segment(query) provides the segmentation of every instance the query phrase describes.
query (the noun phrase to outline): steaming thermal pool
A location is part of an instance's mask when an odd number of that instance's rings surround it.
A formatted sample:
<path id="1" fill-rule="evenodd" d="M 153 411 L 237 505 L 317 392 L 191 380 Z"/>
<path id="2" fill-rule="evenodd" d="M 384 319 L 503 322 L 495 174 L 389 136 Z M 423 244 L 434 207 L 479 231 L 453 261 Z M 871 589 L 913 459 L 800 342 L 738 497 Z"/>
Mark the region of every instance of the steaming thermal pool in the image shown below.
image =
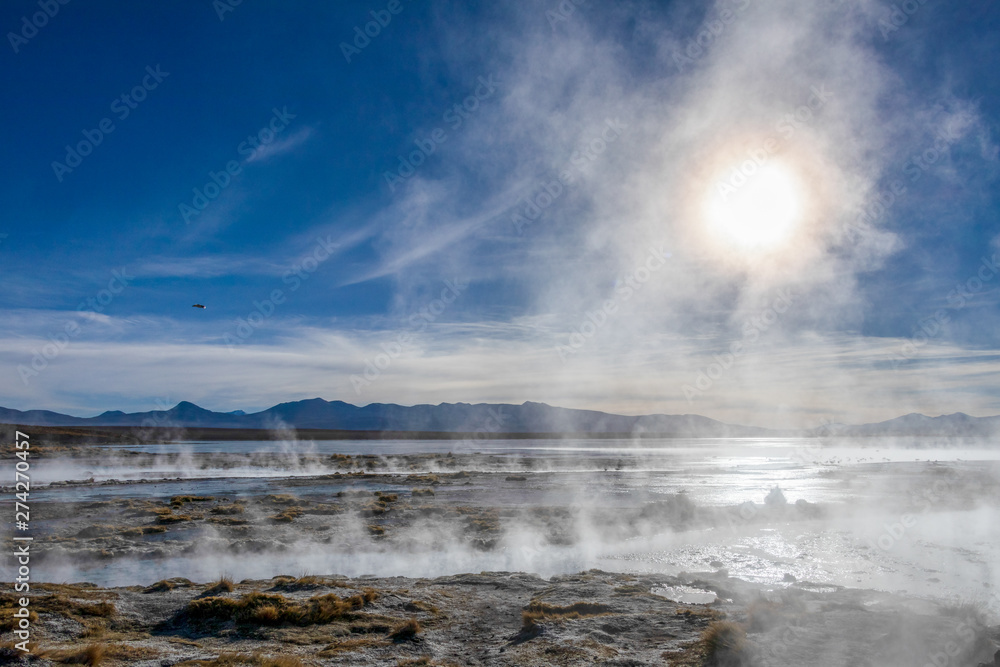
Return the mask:
<path id="1" fill-rule="evenodd" d="M 611 571 L 668 573 L 727 570 L 731 576 L 775 586 L 810 584 L 899 591 L 942 598 L 977 600 L 995 608 L 1000 544 L 1000 449 L 992 442 L 921 440 L 827 442 L 805 439 L 702 439 L 698 440 L 528 440 L 475 442 L 435 441 L 206 442 L 106 447 L 92 455 L 47 460 L 35 467 L 41 486 L 33 491 L 39 552 L 47 554 L 35 575 L 49 581 L 89 581 L 104 585 L 146 584 L 171 575 L 206 581 L 224 572 L 237 579 L 304 573 L 393 576 L 432 576 L 489 570 L 534 572 L 545 576 L 597 568 Z M 165 522 L 154 507 L 181 496 L 213 499 L 184 502 Z M 287 506 L 300 513 L 279 518 Z M 237 504 L 239 516 L 223 513 Z M 764 502 L 776 486 L 782 493 Z"/>

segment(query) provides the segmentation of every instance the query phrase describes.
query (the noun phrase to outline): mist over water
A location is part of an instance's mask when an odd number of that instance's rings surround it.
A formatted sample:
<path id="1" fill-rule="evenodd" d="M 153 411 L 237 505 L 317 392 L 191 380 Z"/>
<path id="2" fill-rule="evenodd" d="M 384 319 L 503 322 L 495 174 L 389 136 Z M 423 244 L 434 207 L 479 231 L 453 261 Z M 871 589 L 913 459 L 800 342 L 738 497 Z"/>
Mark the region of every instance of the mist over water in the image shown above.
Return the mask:
<path id="1" fill-rule="evenodd" d="M 461 453 L 461 444 L 445 441 L 232 443 L 213 442 L 113 447 L 103 468 L 84 460 L 66 460 L 46 471 L 55 482 L 34 492 L 44 502 L 93 502 L 126 498 L 167 500 L 182 493 L 248 503 L 248 524 L 236 543 L 221 526 L 202 521 L 179 525 L 147 540 L 168 550 L 156 557 L 117 549 L 113 561 L 84 562 L 52 552 L 38 576 L 50 581 L 88 581 L 105 585 L 147 584 L 172 575 L 205 582 L 224 573 L 237 579 L 309 574 L 429 577 L 479 571 L 525 571 L 547 576 L 597 568 L 609 571 L 679 573 L 727 571 L 733 577 L 774 586 L 841 586 L 906 593 L 955 601 L 976 601 L 995 611 L 1000 549 L 1000 453 L 992 442 L 931 439 L 831 441 L 784 439 L 488 441 L 477 454 Z M 269 527 L 263 514 L 253 514 L 250 498 L 289 493 L 304 507 L 380 493 L 397 494 L 416 508 L 422 501 L 410 492 L 425 483 L 412 480 L 439 475 L 447 482 L 435 487 L 435 510 L 398 526 L 389 524 L 387 539 L 373 540 L 366 527 L 371 520 L 350 511 L 300 527 Z M 443 518 L 445 512 L 468 512 L 475 506 L 499 526 L 495 542 L 470 542 L 462 526 Z M 336 464 L 351 455 L 360 457 L 349 471 Z"/>

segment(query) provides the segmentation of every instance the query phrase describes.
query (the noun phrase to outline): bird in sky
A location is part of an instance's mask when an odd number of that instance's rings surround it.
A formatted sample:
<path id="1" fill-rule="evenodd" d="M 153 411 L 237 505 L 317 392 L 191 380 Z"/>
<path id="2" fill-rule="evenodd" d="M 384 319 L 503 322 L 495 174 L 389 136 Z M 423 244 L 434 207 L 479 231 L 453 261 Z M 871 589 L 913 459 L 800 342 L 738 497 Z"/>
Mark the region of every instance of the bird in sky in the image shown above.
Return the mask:
<path id="1" fill-rule="evenodd" d="M 199 304 L 193 304 L 193 306 L 192 307 L 201 309 L 205 309 L 206 307 L 205 305 Z"/>

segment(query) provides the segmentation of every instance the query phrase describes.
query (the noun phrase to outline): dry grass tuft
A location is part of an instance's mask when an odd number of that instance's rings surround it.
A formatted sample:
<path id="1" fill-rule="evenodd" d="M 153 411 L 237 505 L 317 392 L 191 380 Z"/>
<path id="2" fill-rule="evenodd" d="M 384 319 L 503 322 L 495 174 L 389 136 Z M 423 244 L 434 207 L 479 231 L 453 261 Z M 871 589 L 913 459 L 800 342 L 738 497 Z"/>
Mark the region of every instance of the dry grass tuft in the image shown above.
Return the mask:
<path id="1" fill-rule="evenodd" d="M 422 630 L 422 628 L 418 620 L 414 618 L 411 618 L 395 627 L 389 635 L 389 638 L 398 643 L 405 641 L 414 641 Z"/>
<path id="2" fill-rule="evenodd" d="M 187 503 L 196 502 L 210 502 L 215 500 L 215 497 L 205 496 L 183 495 L 179 495 L 171 498 L 170 505 L 175 508 L 178 508 Z"/>
<path id="3" fill-rule="evenodd" d="M 245 526 L 251 523 L 249 520 L 237 518 L 229 516 L 215 516 L 209 518 L 208 521 L 214 524 L 226 526 Z"/>
<path id="4" fill-rule="evenodd" d="M 264 502 L 275 504 L 283 504 L 290 505 L 300 501 L 295 496 L 288 494 L 270 494 L 264 497 Z"/>
<path id="5" fill-rule="evenodd" d="M 155 583 L 143 590 L 144 593 L 166 592 L 178 587 L 185 587 L 185 588 L 193 586 L 193 582 L 188 579 L 181 577 L 176 577 L 174 578 L 162 580 Z"/>
<path id="6" fill-rule="evenodd" d="M 191 621 L 203 623 L 221 623 L 232 621 L 239 625 L 260 626 L 306 626 L 327 624 L 337 620 L 350 619 L 355 612 L 362 609 L 378 596 L 373 590 L 370 595 L 366 592 L 345 599 L 333 594 L 318 595 L 303 601 L 293 600 L 282 595 L 253 592 L 238 598 L 210 597 L 197 598 L 190 601 L 183 615 Z"/>
<path id="7" fill-rule="evenodd" d="M 571 605 L 560 607 L 537 601 L 532 601 L 522 612 L 522 631 L 531 632 L 536 630 L 542 620 L 571 620 L 609 614 L 613 613 L 613 609 L 606 605 L 584 602 L 577 602 Z"/>
<path id="8" fill-rule="evenodd" d="M 368 533 L 375 537 L 384 537 L 386 532 L 385 527 L 375 524 L 371 524 L 367 526 Z"/>
<path id="9" fill-rule="evenodd" d="M 427 485 L 437 485 L 441 484 L 440 476 L 433 474 L 420 475 L 416 474 L 411 474 L 406 477 L 405 481 L 419 483 Z"/>
<path id="10" fill-rule="evenodd" d="M 257 652 L 252 654 L 224 653 L 212 660 L 191 660 L 178 663 L 174 667 L 304 667 L 304 663 L 299 658 L 292 656 L 267 656 Z"/>
<path id="11" fill-rule="evenodd" d="M 348 638 L 325 646 L 316 656 L 322 658 L 334 657 L 342 653 L 353 652 L 360 650 L 388 645 L 389 643 L 384 639 L 377 637 L 362 637 L 358 638 Z"/>
<path id="12" fill-rule="evenodd" d="M 150 534 L 155 534 L 167 532 L 167 528 L 160 526 L 139 526 L 141 527 L 125 528 L 118 533 L 123 536 L 142 536 Z"/>
<path id="13" fill-rule="evenodd" d="M 217 595 L 221 593 L 227 593 L 235 591 L 235 585 L 233 581 L 230 577 L 223 575 L 205 591 L 205 595 Z"/>
<path id="14" fill-rule="evenodd" d="M 707 667 L 739 667 L 743 664 L 747 648 L 746 631 L 743 625 L 729 621 L 713 621 L 702 634 L 701 638 L 705 651 L 705 663 Z"/>
<path id="15" fill-rule="evenodd" d="M 110 536 L 116 532 L 117 530 L 115 526 L 107 524 L 98 524 L 96 525 L 88 526 L 80 530 L 75 537 L 85 539 Z"/>
<path id="16" fill-rule="evenodd" d="M 100 665 L 104 662 L 106 656 L 107 650 L 105 646 L 100 644 L 90 644 L 82 648 L 48 652 L 44 652 L 44 657 L 58 664 L 68 664 L 87 665 L 93 667 Z"/>
<path id="17" fill-rule="evenodd" d="M 176 584 L 169 580 L 160 580 L 143 590 L 143 593 L 148 593 L 167 592 L 176 588 Z"/>
<path id="18" fill-rule="evenodd" d="M 222 515 L 230 515 L 241 514 L 245 512 L 245 506 L 240 503 L 233 503 L 231 504 L 218 506 L 211 509 L 211 514 Z"/>
<path id="19" fill-rule="evenodd" d="M 411 494 L 413 497 L 434 496 L 435 494 L 434 489 L 427 487 L 429 488 L 416 488 L 412 489 Z"/>
<path id="20" fill-rule="evenodd" d="M 291 506 L 287 507 L 279 513 L 269 517 L 270 520 L 277 523 L 288 523 L 292 522 L 303 514 L 302 508 L 297 506 Z"/>

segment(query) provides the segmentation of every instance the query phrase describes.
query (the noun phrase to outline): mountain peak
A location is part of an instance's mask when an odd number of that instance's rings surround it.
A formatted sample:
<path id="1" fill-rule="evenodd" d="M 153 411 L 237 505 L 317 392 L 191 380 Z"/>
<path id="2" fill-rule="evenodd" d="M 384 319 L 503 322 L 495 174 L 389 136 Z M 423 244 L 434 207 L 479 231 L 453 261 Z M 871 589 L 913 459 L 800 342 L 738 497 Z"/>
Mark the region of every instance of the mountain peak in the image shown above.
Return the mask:
<path id="1" fill-rule="evenodd" d="M 182 401 L 169 410 L 169 412 L 211 412 L 189 401 Z"/>

